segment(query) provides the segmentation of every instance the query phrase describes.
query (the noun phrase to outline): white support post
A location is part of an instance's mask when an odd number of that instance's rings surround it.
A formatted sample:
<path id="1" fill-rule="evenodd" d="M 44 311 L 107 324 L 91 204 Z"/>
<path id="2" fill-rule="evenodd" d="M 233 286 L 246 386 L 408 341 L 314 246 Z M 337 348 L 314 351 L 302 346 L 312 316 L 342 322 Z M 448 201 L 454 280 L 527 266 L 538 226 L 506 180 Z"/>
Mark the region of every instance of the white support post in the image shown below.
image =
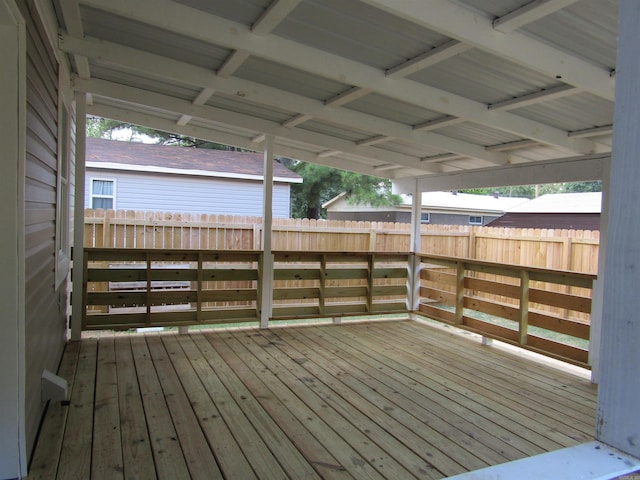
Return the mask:
<path id="1" fill-rule="evenodd" d="M 605 255 L 605 269 L 603 273 L 603 298 L 596 439 L 629 455 L 640 458 L 640 416 L 637 409 L 640 404 L 640 383 L 637 378 L 640 367 L 640 350 L 637 345 L 640 334 L 640 296 L 638 292 L 640 280 L 640 194 L 637 189 L 640 184 L 640 167 L 637 160 L 640 155 L 640 97 L 637 93 L 637 82 L 640 77 L 640 11 L 636 0 L 619 0 L 619 14 L 618 52 L 615 102 L 613 156 L 611 167 L 611 185 L 608 210 L 608 231 Z"/>
<path id="2" fill-rule="evenodd" d="M 602 277 L 605 271 L 605 264 L 608 229 L 608 210 L 610 190 L 610 167 L 611 163 L 607 162 L 603 167 L 602 190 L 602 198 L 600 222 L 600 227 L 598 269 L 597 271 L 599 278 L 593 281 L 592 296 L 592 304 L 590 328 L 589 355 L 589 363 L 591 366 L 591 382 L 597 384 L 599 381 L 600 363 L 601 334 L 603 306 L 603 282 Z"/>
<path id="3" fill-rule="evenodd" d="M 263 248 L 262 265 L 260 270 L 262 274 L 260 280 L 262 283 L 261 293 L 260 318 L 260 328 L 268 328 L 270 318 L 272 314 L 273 292 L 274 257 L 272 253 L 272 224 L 273 216 L 272 212 L 273 192 L 273 171 L 274 139 L 273 135 L 266 135 L 264 145 L 264 156 L 263 215 L 262 244 Z"/>
<path id="4" fill-rule="evenodd" d="M 407 286 L 407 309 L 411 312 L 415 312 L 419 310 L 420 296 L 420 273 L 421 263 L 418 255 L 421 250 L 421 224 L 422 202 L 422 193 L 418 187 L 418 183 L 416 179 L 412 195 L 410 247 L 410 253 L 408 265 Z"/>
<path id="5" fill-rule="evenodd" d="M 80 340 L 82 328 L 83 308 L 83 294 L 84 270 L 83 266 L 84 258 L 84 215 L 85 193 L 85 168 L 86 146 L 86 94 L 82 92 L 75 92 L 76 112 L 76 134 L 75 183 L 73 257 L 72 280 L 72 293 L 71 340 Z"/>

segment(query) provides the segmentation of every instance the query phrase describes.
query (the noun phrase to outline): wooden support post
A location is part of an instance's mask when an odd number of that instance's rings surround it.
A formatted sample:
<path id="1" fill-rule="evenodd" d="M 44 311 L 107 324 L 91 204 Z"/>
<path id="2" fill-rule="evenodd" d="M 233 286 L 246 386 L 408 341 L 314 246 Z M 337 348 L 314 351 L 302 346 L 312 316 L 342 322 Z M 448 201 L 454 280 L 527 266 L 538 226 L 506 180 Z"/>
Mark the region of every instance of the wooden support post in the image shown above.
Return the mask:
<path id="1" fill-rule="evenodd" d="M 324 315 L 326 311 L 325 305 L 326 279 L 327 272 L 326 271 L 326 255 L 322 255 L 320 263 L 320 268 L 319 291 L 319 314 Z M 334 319 L 334 323 L 336 323 L 335 318 Z"/>
<path id="2" fill-rule="evenodd" d="M 88 275 L 89 253 L 83 250 L 83 254 L 79 270 L 81 270 L 80 276 L 82 282 L 78 287 L 82 294 L 79 300 L 81 312 L 78 315 L 78 320 L 79 324 L 72 327 L 80 333 L 83 330 L 87 323 L 87 309 L 89 292 L 88 291 Z M 72 340 L 73 338 L 73 330 L 72 331 Z M 75 259 L 74 264 L 75 266 Z"/>
<path id="3" fill-rule="evenodd" d="M 465 268 L 465 264 L 462 262 L 457 262 L 456 275 L 456 289 L 455 312 L 455 325 L 462 325 L 464 322 L 464 290 Z"/>
<path id="4" fill-rule="evenodd" d="M 519 310 L 518 340 L 520 345 L 527 345 L 528 325 L 529 301 L 529 288 L 530 280 L 528 271 L 522 269 L 520 276 L 520 287 Z"/>
<path id="5" fill-rule="evenodd" d="M 367 311 L 369 314 L 373 313 L 373 299 L 374 279 L 375 257 L 373 253 L 370 253 L 368 259 L 368 270 L 367 285 L 368 283 L 367 292 Z"/>
<path id="6" fill-rule="evenodd" d="M 640 296 L 637 289 L 640 284 L 640 197 L 637 192 L 640 181 L 640 137 L 637 133 L 640 127 L 640 97 L 637 91 L 637 83 L 640 76 L 640 11 L 636 0 L 620 0 L 618 4 L 619 12 L 618 55 L 616 82 L 616 97 L 614 118 L 613 157 L 611 167 L 611 184 L 608 213 L 609 219 L 605 261 L 603 303 L 601 334 L 601 358 L 596 427 L 596 439 L 640 459 L 640 417 L 637 413 L 640 402 L 640 383 L 637 378 L 640 367 L 640 350 L 637 345 L 640 334 Z"/>
<path id="7" fill-rule="evenodd" d="M 151 256 L 150 252 L 147 252 L 146 257 L 146 317 L 145 322 L 148 327 L 151 323 L 151 263 Z"/>
<path id="8" fill-rule="evenodd" d="M 76 117 L 75 154 L 74 223 L 72 283 L 72 293 L 71 340 L 80 340 L 82 328 L 86 318 L 86 299 L 82 289 L 86 289 L 86 284 L 83 265 L 85 260 L 84 251 L 84 213 L 85 191 L 85 168 L 86 146 L 86 94 L 82 92 L 75 92 Z"/>
<path id="9" fill-rule="evenodd" d="M 203 280 L 203 252 L 198 252 L 197 271 L 197 279 L 196 312 L 196 319 L 198 323 L 202 324 L 202 316 Z"/>

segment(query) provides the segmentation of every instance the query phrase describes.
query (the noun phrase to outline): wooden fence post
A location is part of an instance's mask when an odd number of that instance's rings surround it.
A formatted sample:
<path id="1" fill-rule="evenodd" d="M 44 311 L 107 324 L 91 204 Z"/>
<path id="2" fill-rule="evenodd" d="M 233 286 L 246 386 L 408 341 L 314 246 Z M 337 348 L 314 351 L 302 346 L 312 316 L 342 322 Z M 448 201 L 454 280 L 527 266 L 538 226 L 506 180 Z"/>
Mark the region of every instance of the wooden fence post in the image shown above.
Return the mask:
<path id="1" fill-rule="evenodd" d="M 522 269 L 520 277 L 519 321 L 518 330 L 519 345 L 527 345 L 528 325 L 529 301 L 529 289 L 530 279 L 529 272 Z"/>
<path id="2" fill-rule="evenodd" d="M 464 288 L 465 268 L 465 264 L 462 262 L 457 262 L 456 275 L 456 286 L 455 321 L 455 325 L 462 325 L 464 320 Z"/>

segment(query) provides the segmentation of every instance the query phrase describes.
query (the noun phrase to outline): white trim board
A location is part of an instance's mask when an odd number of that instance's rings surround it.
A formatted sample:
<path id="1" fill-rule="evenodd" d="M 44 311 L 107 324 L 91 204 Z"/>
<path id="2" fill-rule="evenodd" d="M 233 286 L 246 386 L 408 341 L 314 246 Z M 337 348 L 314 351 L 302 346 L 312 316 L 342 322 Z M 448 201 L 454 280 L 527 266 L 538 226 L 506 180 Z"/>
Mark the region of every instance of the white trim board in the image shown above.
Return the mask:
<path id="1" fill-rule="evenodd" d="M 222 172 L 209 171 L 196 169 L 180 169 L 156 166 L 140 165 L 135 165 L 111 162 L 100 162 L 86 161 L 86 168 L 130 171 L 137 172 L 160 173 L 165 173 L 177 175 L 183 175 L 241 179 L 263 181 L 263 177 L 259 175 L 246 174 Z M 279 177 L 277 176 L 272 179 L 276 182 L 289 183 L 303 183 L 303 178 L 297 178 Z"/>
<path id="2" fill-rule="evenodd" d="M 597 441 L 587 443 L 522 459 L 450 477 L 449 480 L 559 480 L 604 480 L 611 479 L 640 470 L 640 460 L 620 452 Z"/>

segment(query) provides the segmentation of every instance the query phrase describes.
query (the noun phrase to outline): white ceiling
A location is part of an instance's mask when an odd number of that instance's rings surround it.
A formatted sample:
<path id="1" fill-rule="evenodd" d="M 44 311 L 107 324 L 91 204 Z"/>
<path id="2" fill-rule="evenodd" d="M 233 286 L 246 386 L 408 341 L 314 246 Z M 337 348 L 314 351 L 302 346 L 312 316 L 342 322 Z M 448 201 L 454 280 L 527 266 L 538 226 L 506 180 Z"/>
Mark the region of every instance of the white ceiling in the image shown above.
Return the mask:
<path id="1" fill-rule="evenodd" d="M 510 167 L 558 165 L 560 158 L 568 167 L 557 178 L 591 179 L 599 174 L 592 161 L 608 157 L 611 150 L 617 27 L 617 0 L 60 0 L 53 0 L 49 21 L 59 30 L 59 48 L 68 55 L 75 88 L 89 93 L 88 113 L 261 151 L 265 133 L 275 136 L 275 154 L 393 179 L 400 185 L 415 177 L 426 179 L 425 184 L 448 187 L 438 179 L 470 178 L 484 172 L 483 181 L 533 183 L 529 172 L 497 180 Z"/>

